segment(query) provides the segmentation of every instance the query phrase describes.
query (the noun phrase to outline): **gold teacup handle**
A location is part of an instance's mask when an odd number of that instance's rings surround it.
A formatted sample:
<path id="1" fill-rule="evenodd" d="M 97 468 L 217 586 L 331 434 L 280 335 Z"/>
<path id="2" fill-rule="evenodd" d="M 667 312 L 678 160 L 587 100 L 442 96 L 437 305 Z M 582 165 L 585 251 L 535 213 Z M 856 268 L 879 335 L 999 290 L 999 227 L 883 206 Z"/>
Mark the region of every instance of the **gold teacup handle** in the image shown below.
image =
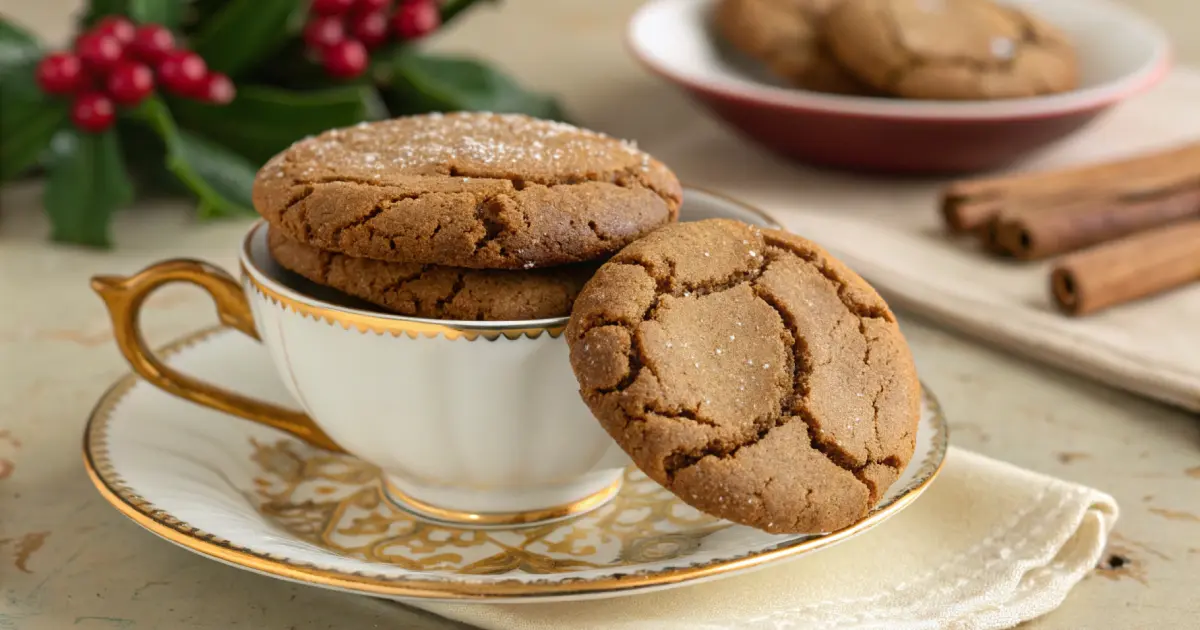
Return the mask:
<path id="1" fill-rule="evenodd" d="M 191 283 L 204 289 L 213 300 L 221 323 L 261 341 L 255 327 L 249 303 L 239 283 L 231 276 L 220 268 L 196 260 L 178 259 L 155 264 L 129 277 L 100 275 L 92 278 L 91 285 L 104 301 L 110 313 L 117 345 L 136 373 L 150 383 L 171 394 L 214 409 L 287 432 L 315 446 L 338 452 L 345 452 L 305 414 L 221 388 L 173 369 L 159 360 L 145 342 L 140 325 L 141 308 L 148 296 L 159 287 L 176 282 Z"/>

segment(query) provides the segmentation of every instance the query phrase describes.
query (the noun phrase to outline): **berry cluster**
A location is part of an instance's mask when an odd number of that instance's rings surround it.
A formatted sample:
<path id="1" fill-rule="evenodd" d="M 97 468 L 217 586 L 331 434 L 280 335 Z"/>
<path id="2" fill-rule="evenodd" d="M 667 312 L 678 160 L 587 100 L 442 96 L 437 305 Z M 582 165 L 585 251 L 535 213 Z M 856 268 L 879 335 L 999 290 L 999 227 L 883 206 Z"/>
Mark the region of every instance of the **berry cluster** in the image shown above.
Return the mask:
<path id="1" fill-rule="evenodd" d="M 234 98 L 235 88 L 227 75 L 209 71 L 203 59 L 195 53 L 177 48 L 172 33 L 160 24 L 145 24 L 137 27 L 125 18 L 110 15 L 76 38 L 72 52 L 50 53 L 42 59 L 36 70 L 36 80 L 44 92 L 55 95 L 75 95 L 70 117 L 77 127 L 90 133 L 107 130 L 115 122 L 115 105 L 134 106 L 149 96 L 157 83 L 171 93 L 215 104 L 226 104 Z"/>
<path id="2" fill-rule="evenodd" d="M 309 50 L 318 58 L 328 74 L 340 78 L 350 78 L 360 75 L 367 69 L 369 52 L 387 41 L 390 35 L 400 40 L 414 40 L 433 32 L 442 24 L 439 8 L 436 0 L 401 0 L 395 10 L 391 11 L 392 0 L 313 0 L 311 7 L 312 15 L 304 30 L 304 39 Z"/>

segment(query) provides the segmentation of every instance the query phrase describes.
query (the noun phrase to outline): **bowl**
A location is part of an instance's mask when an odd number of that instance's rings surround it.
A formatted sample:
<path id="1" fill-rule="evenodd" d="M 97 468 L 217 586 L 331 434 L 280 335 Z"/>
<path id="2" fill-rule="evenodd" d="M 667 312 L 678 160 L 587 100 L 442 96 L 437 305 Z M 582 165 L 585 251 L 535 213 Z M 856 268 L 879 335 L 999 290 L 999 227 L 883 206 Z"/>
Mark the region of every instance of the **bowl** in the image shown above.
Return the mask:
<path id="1" fill-rule="evenodd" d="M 825 94 L 782 85 L 764 76 L 756 64 L 732 54 L 711 27 L 710 16 L 715 0 L 650 0 L 637 11 L 628 25 L 627 44 L 634 56 L 648 69 L 688 92 L 697 101 L 744 136 L 773 151 L 809 164 L 843 169 L 897 173 L 961 173 L 1002 167 L 1077 131 L 1111 107 L 1155 85 L 1170 70 L 1172 55 L 1168 38 L 1161 29 L 1132 10 L 1108 0 L 999 0 L 1004 4 L 1025 8 L 1064 31 L 1077 48 L 1081 69 L 1081 87 L 1068 92 L 1037 97 L 970 101 L 919 100 Z"/>

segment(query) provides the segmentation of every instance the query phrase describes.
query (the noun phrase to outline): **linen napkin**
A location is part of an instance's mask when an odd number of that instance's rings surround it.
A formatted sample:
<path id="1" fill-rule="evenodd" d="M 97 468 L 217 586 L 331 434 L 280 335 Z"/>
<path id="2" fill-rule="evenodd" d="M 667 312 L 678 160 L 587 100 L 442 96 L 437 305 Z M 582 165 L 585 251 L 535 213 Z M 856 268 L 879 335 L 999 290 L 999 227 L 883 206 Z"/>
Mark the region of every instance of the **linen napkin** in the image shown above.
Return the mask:
<path id="1" fill-rule="evenodd" d="M 1099 491 L 1025 470 L 965 450 L 951 448 L 944 469 L 918 501 L 877 527 L 838 545 L 758 570 L 674 589 L 609 599 L 539 604 L 469 604 L 413 603 L 431 612 L 488 630 L 608 630 L 839 629 L 915 630 L 929 628 L 988 629 L 1009 627 L 1051 611 L 1061 603 L 1073 586 L 1097 564 L 1119 511 L 1113 498 Z"/>
<path id="2" fill-rule="evenodd" d="M 902 179 L 819 171 L 784 161 L 738 138 L 700 113 L 641 140 L 642 146 L 672 166 L 682 179 L 739 198 L 767 211 L 791 230 L 820 243 L 874 284 L 893 306 L 930 317 L 944 325 L 1014 351 L 1109 384 L 1193 410 L 1200 410 L 1200 353 L 1185 350 L 1200 347 L 1200 284 L 1075 320 L 1056 313 L 1049 296 L 1048 263 L 1020 263 L 998 260 L 980 253 L 971 239 L 954 239 L 944 234 L 938 209 L 938 194 L 946 179 Z M 1200 137 L 1200 120 L 1195 105 L 1200 102 L 1200 73 L 1178 69 L 1153 90 L 1119 106 L 1085 129 L 1011 170 L 1029 170 L 1102 160 L 1173 145 Z"/>

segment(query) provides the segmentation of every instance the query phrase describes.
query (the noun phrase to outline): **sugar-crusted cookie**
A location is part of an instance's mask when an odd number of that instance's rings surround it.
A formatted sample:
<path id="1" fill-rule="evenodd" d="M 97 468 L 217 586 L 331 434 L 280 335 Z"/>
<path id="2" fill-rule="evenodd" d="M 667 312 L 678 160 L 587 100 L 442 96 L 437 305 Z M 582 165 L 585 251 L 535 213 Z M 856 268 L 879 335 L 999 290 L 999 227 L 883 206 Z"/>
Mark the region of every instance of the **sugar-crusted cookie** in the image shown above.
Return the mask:
<path id="1" fill-rule="evenodd" d="M 401 315 L 440 319 L 473 320 L 522 320 L 563 317 L 569 314 L 574 300 L 584 283 L 596 269 L 597 265 L 585 263 L 525 271 L 493 270 L 478 270 L 411 263 L 398 263 L 351 257 L 338 253 L 323 251 L 295 240 L 275 228 L 268 232 L 268 246 L 272 256 L 280 265 L 312 281 L 369 302 Z"/>
<path id="2" fill-rule="evenodd" d="M 912 458 L 920 407 L 920 388 L 909 349 L 888 306 L 866 282 L 815 244 L 782 231 L 762 230 L 732 220 L 714 219 L 667 226 L 628 246 L 600 268 L 577 298 L 565 335 L 582 396 L 600 422 L 643 471 L 691 505 L 707 513 L 772 532 L 825 532 L 845 527 L 864 517 Z"/>
<path id="3" fill-rule="evenodd" d="M 1034 96 L 1071 90 L 1077 86 L 1079 72 L 1074 48 L 1062 32 L 1025 11 L 986 0 L 844 0 L 830 11 L 825 22 L 826 36 L 831 50 L 845 67 L 863 81 L 884 92 L 903 97 L 925 99 L 989 99 Z"/>
<path id="4" fill-rule="evenodd" d="M 764 64 L 773 74 L 798 87 L 823 92 L 851 94 L 864 94 L 868 88 L 844 70 L 826 47 L 821 24 L 826 14 L 839 0 L 720 0 L 715 8 L 714 23 L 718 33 L 732 46 L 744 54 Z"/>
<path id="5" fill-rule="evenodd" d="M 523 269 L 585 261 L 609 255 L 641 235 L 676 219 L 682 196 L 680 184 L 668 168 L 628 143 L 566 124 L 514 114 L 458 113 L 412 116 L 333 130 L 297 143 L 268 161 L 257 175 L 253 192 L 254 207 L 275 227 L 304 244 L 361 258 L 473 268 Z"/>

